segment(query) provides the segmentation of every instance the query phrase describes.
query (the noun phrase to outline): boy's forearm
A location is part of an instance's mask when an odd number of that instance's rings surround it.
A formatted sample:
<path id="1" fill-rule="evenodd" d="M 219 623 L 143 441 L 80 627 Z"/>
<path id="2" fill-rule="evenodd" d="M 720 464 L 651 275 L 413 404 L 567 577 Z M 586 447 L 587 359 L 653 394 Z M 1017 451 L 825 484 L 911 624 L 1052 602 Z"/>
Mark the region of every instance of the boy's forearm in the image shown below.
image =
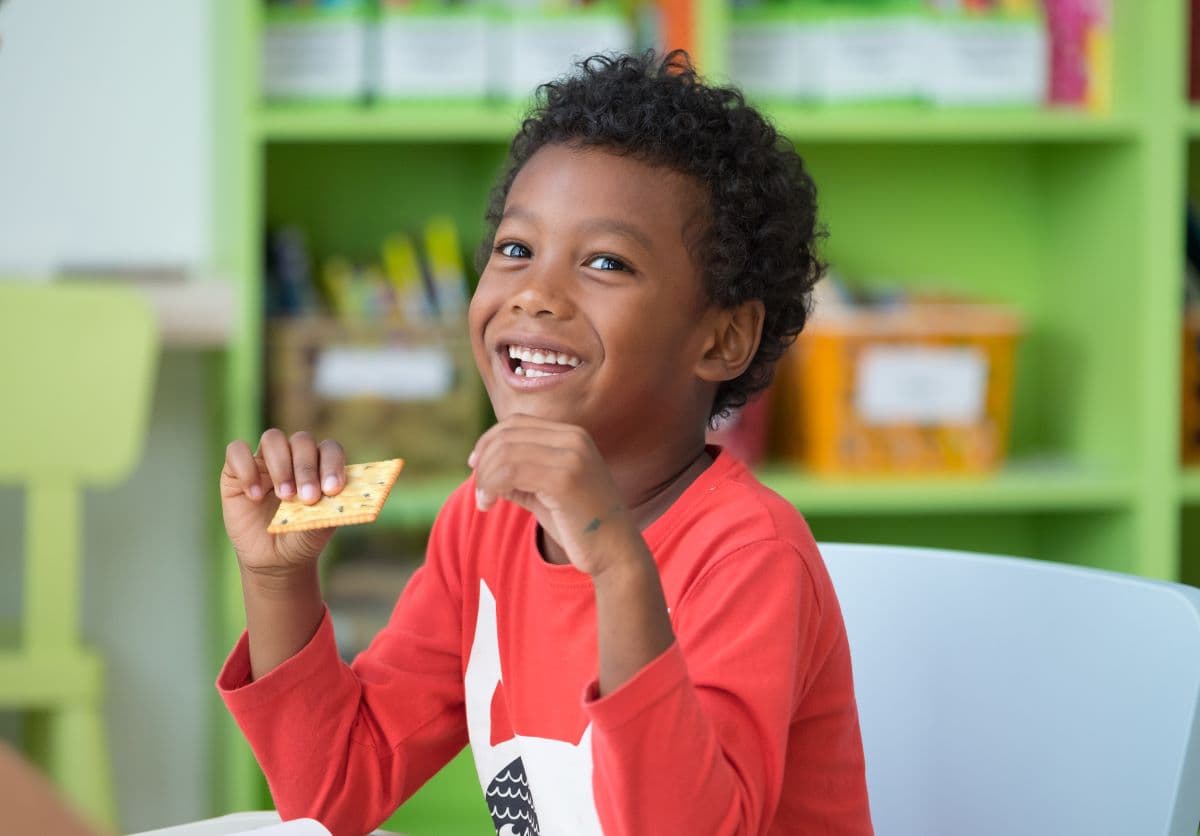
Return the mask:
<path id="1" fill-rule="evenodd" d="M 256 681 L 296 654 L 311 640 L 322 620 L 324 609 L 318 574 L 314 563 L 312 569 L 285 576 L 265 576 L 242 570 L 242 581 L 252 678 Z"/>
<path id="2" fill-rule="evenodd" d="M 675 640 L 657 568 L 650 552 L 640 534 L 634 532 L 630 542 L 621 549 L 629 552 L 623 559 L 613 560 L 603 572 L 593 576 L 596 599 L 599 662 L 598 681 L 601 696 L 607 695 L 628 681 L 644 667 L 664 652 Z"/>

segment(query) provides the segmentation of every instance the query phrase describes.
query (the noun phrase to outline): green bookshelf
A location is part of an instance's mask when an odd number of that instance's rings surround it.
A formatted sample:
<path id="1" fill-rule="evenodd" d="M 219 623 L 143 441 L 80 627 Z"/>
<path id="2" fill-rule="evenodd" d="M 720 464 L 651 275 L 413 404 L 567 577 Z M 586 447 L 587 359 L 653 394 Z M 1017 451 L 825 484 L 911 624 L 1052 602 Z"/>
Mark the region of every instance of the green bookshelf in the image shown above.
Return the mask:
<path id="1" fill-rule="evenodd" d="M 1200 507 L 1200 467 L 1190 467 L 1183 470 L 1180 477 L 1180 489 L 1182 500 L 1185 504 Z"/>
<path id="2" fill-rule="evenodd" d="M 1023 313 L 1027 331 L 1019 352 L 1010 462 L 986 478 L 829 481 L 777 463 L 763 468 L 763 479 L 805 512 L 818 539 L 931 545 L 1023 555 L 1169 578 L 1200 576 L 1185 554 L 1200 541 L 1200 471 L 1178 465 L 1180 277 L 1183 269 L 1182 207 L 1189 178 L 1189 153 L 1200 140 L 1200 110 L 1185 101 L 1186 3 L 1115 0 L 1115 105 L 1107 116 L 1059 110 L 941 111 L 917 106 L 820 109 L 771 104 L 764 107 L 805 156 L 821 189 L 822 213 L 831 233 L 826 253 L 843 275 L 904 285 L 930 283 L 1013 305 Z M 213 456 L 233 437 L 254 439 L 261 431 L 262 319 L 261 231 L 265 223 L 286 220 L 306 228 L 314 254 L 371 252 L 385 233 L 437 211 L 451 213 L 468 239 L 481 233 L 483 203 L 521 109 L 492 103 L 292 106 L 264 105 L 257 94 L 261 8 L 253 4 L 217 4 L 219 155 L 217 266 L 234 278 L 241 309 L 231 349 L 213 368 L 225 411 Z M 262 779 L 236 729 L 222 714 L 216 771 L 217 812 L 263 805 Z M 243 625 L 235 563 L 214 520 L 214 584 L 219 612 L 214 628 L 214 666 Z M 402 480 L 383 512 L 383 525 L 427 527 L 457 480 Z M 725 66 L 726 6 L 719 0 L 698 0 L 699 64 L 717 79 Z M 410 820 L 404 830 L 424 832 Z"/>

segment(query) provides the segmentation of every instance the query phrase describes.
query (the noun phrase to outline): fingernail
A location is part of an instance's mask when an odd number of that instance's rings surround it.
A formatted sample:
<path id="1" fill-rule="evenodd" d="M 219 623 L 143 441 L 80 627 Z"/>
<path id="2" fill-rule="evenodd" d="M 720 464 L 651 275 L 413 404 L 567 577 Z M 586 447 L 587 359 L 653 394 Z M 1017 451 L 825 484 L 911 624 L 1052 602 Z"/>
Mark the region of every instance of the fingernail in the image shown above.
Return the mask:
<path id="1" fill-rule="evenodd" d="M 279 485 L 279 494 L 283 497 L 291 497 L 294 493 L 294 485 L 290 482 L 284 482 Z"/>
<path id="2" fill-rule="evenodd" d="M 467 462 L 468 466 L 473 469 L 475 466 L 478 457 L 476 451 L 473 450 L 469 455 Z"/>
<path id="3" fill-rule="evenodd" d="M 317 499 L 319 495 L 319 492 L 316 486 L 310 483 L 306 483 L 301 488 L 301 496 L 306 501 L 312 501 Z"/>
<path id="4" fill-rule="evenodd" d="M 256 501 L 262 499 L 263 493 L 262 489 L 258 484 L 250 486 L 249 494 L 252 499 Z"/>
<path id="5" fill-rule="evenodd" d="M 485 506 L 486 494 L 482 490 L 477 488 L 475 492 L 476 503 L 479 510 L 486 510 Z"/>
<path id="6" fill-rule="evenodd" d="M 336 476 L 331 475 L 326 477 L 323 483 L 324 491 L 330 494 L 337 490 L 338 484 L 338 480 Z"/>

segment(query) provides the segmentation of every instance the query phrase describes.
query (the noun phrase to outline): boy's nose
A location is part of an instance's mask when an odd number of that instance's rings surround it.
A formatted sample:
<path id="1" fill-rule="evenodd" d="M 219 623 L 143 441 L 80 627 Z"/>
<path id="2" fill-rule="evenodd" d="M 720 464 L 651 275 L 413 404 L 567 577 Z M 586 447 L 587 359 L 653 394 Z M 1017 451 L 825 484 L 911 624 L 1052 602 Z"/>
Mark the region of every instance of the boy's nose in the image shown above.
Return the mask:
<path id="1" fill-rule="evenodd" d="M 513 311 L 519 311 L 530 316 L 551 316 L 557 318 L 569 318 L 573 310 L 573 305 L 563 285 L 561 268 L 545 267 L 539 270 L 526 270 L 525 280 L 512 297 L 511 304 Z"/>

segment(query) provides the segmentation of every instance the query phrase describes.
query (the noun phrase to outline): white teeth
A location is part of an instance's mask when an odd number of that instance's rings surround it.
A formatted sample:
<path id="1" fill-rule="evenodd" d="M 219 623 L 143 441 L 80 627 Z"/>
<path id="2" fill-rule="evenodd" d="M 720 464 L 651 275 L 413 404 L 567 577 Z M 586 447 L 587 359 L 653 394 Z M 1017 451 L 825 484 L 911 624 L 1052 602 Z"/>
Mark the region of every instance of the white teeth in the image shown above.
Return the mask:
<path id="1" fill-rule="evenodd" d="M 569 354 L 517 345 L 508 345 L 508 357 L 528 363 L 562 365 L 574 368 L 582 363 L 581 359 Z"/>
<path id="2" fill-rule="evenodd" d="M 532 370 L 527 370 L 525 376 L 528 377 L 533 378 L 550 376 L 551 373 L 530 369 Z"/>
<path id="3" fill-rule="evenodd" d="M 524 368 L 518 365 L 515 370 L 515 374 L 519 376 L 524 376 L 526 372 Z"/>

